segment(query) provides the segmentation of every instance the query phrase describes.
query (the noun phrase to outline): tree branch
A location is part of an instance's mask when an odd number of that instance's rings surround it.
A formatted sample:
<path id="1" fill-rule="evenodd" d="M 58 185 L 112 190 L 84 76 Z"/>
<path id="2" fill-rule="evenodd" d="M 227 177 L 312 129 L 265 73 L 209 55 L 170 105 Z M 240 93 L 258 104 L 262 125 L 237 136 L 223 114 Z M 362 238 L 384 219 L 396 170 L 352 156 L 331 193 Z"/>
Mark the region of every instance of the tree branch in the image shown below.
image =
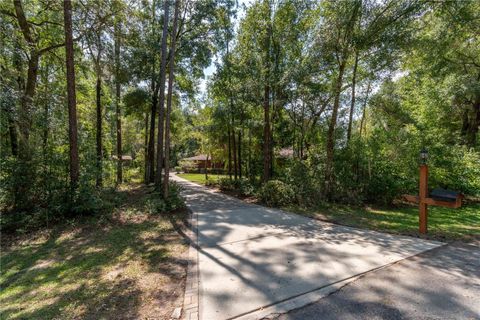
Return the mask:
<path id="1" fill-rule="evenodd" d="M 14 0 L 14 4 L 16 15 L 16 17 L 20 27 L 25 39 L 30 45 L 34 45 L 35 43 L 34 38 L 33 40 L 29 24 L 26 19 L 21 1 L 19 0 Z"/>
<path id="2" fill-rule="evenodd" d="M 17 19 L 17 16 L 13 13 L 3 9 L 0 9 L 0 13 L 14 18 Z"/>

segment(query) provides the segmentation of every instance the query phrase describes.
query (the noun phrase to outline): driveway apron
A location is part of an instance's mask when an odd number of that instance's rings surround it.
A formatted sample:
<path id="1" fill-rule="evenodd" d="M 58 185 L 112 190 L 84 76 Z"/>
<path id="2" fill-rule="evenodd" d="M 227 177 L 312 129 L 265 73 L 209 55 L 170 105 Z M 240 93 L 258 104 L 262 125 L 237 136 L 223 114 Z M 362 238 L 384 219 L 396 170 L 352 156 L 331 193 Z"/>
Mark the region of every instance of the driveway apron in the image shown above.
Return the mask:
<path id="1" fill-rule="evenodd" d="M 239 318 L 252 318 L 261 317 L 259 311 L 267 309 L 275 311 L 275 306 L 285 305 L 288 301 L 340 283 L 346 283 L 365 273 L 442 245 L 441 243 L 414 238 L 387 234 L 337 225 L 319 221 L 279 210 L 246 203 L 238 199 L 218 193 L 175 176 L 171 178 L 184 186 L 183 194 L 190 209 L 197 220 L 199 284 L 199 318 L 209 320 Z M 299 307 L 292 303 L 292 307 Z"/>

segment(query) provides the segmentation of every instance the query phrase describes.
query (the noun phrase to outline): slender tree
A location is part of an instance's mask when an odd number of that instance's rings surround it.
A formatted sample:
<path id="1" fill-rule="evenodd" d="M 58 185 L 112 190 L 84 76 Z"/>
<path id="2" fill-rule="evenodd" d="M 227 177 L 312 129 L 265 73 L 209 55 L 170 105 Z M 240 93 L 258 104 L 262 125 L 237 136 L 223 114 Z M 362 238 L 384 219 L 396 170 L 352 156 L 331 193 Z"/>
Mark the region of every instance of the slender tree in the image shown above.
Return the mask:
<path id="1" fill-rule="evenodd" d="M 89 39 L 88 46 L 95 68 L 96 82 L 95 86 L 96 98 L 96 165 L 97 169 L 96 176 L 96 186 L 99 187 L 103 186 L 103 121 L 102 92 L 102 64 L 101 60 L 103 47 L 101 36 L 102 31 L 100 28 L 96 30 L 92 36 L 93 39 Z M 95 46 L 95 53 L 93 47 L 93 46 Z"/>
<path id="2" fill-rule="evenodd" d="M 120 57 L 121 35 L 121 30 L 120 23 L 118 20 L 115 24 L 114 29 L 115 45 L 114 43 L 115 66 L 115 96 L 116 118 L 116 132 L 117 166 L 117 184 L 121 184 L 123 179 L 122 160 L 122 130 L 121 111 L 120 102 L 121 94 L 120 71 Z"/>
<path id="3" fill-rule="evenodd" d="M 75 81 L 74 58 L 74 54 L 72 30 L 72 4 L 70 0 L 64 0 L 64 23 L 65 35 L 66 57 L 67 92 L 68 109 L 69 119 L 69 134 L 70 178 L 71 188 L 74 189 L 77 187 L 79 178 L 79 163 L 77 135 L 77 117 L 76 100 Z"/>
<path id="4" fill-rule="evenodd" d="M 352 80 L 352 84 L 351 103 L 349 113 L 348 127 L 347 134 L 347 144 L 348 144 L 351 138 L 352 129 L 353 115 L 355 106 L 356 96 L 356 86 L 358 63 L 359 56 L 357 50 L 355 53 L 355 60 L 353 69 Z"/>
<path id="5" fill-rule="evenodd" d="M 355 25 L 360 9 L 361 2 L 357 1 L 350 3 L 342 3 L 334 7 L 337 11 L 341 6 L 345 6 L 345 11 L 339 11 L 334 13 L 340 17 L 335 17 L 338 30 L 337 31 L 341 35 L 341 39 L 331 39 L 331 40 L 340 42 L 335 46 L 335 51 L 337 71 L 337 77 L 334 83 L 334 101 L 327 134 L 326 152 L 325 175 L 324 191 L 327 198 L 331 198 L 332 197 L 334 174 L 333 170 L 334 160 L 335 136 L 335 132 L 340 104 L 340 96 L 343 89 L 343 84 L 345 68 L 352 51 L 352 38 L 353 26 Z M 342 15 L 346 14 L 346 21 Z"/>
<path id="6" fill-rule="evenodd" d="M 12 151 L 18 154 L 19 166 L 19 170 L 16 170 L 17 180 L 14 193 L 14 204 L 16 208 L 21 209 L 28 208 L 31 204 L 28 198 L 30 191 L 30 183 L 34 178 L 34 168 L 32 168 L 32 147 L 30 141 L 30 136 L 33 121 L 32 116 L 33 102 L 36 92 L 40 59 L 45 54 L 57 48 L 64 46 L 65 42 L 43 45 L 43 40 L 34 28 L 39 26 L 33 25 L 27 18 L 24 9 L 22 0 L 13 0 L 14 13 L 6 12 L 7 15 L 14 17 L 18 25 L 24 40 L 27 43 L 26 54 L 28 56 L 26 77 L 24 78 L 20 59 L 17 55 L 15 64 L 19 71 L 18 81 L 21 92 L 20 103 L 16 121 L 11 120 L 10 135 L 12 139 Z M 18 127 L 18 135 L 14 127 L 15 122 Z"/>
<path id="7" fill-rule="evenodd" d="M 166 68 L 167 54 L 168 20 L 169 22 L 169 1 L 164 1 L 164 19 L 162 35 L 161 48 L 161 60 L 159 86 L 158 128 L 157 137 L 157 158 L 156 165 L 155 184 L 158 191 L 161 187 L 161 178 L 163 163 L 163 158 L 164 154 L 163 149 L 164 141 L 164 137 L 165 93 Z"/>
<path id="8" fill-rule="evenodd" d="M 175 54 L 176 46 L 176 40 L 177 28 L 180 5 L 180 0 L 175 0 L 175 7 L 173 24 L 171 36 L 171 44 L 170 51 L 168 88 L 167 101 L 167 107 L 165 121 L 165 171 L 164 186 L 164 190 L 163 194 L 165 199 L 169 198 L 168 197 L 169 191 L 169 182 L 170 140 L 170 120 L 172 100 L 174 77 Z"/>
<path id="9" fill-rule="evenodd" d="M 269 0 L 264 0 L 264 6 L 267 7 L 265 19 L 266 29 L 264 43 L 264 95 L 263 106 L 264 112 L 263 151 L 263 181 L 266 182 L 270 179 L 271 175 L 271 142 L 271 126 L 270 122 L 271 118 L 270 111 L 270 62 L 271 40 L 272 31 L 271 20 L 271 6 Z"/>
<path id="10" fill-rule="evenodd" d="M 155 174 L 155 123 L 157 111 L 158 103 L 158 94 L 159 90 L 157 78 L 156 67 L 156 56 L 154 53 L 152 57 L 151 76 L 151 95 L 150 126 L 147 150 L 146 157 L 145 156 L 146 165 L 145 182 L 146 184 L 154 182 Z M 154 39 L 157 31 L 156 28 L 156 5 L 157 1 L 153 0 L 152 3 L 151 31 L 151 38 Z"/>

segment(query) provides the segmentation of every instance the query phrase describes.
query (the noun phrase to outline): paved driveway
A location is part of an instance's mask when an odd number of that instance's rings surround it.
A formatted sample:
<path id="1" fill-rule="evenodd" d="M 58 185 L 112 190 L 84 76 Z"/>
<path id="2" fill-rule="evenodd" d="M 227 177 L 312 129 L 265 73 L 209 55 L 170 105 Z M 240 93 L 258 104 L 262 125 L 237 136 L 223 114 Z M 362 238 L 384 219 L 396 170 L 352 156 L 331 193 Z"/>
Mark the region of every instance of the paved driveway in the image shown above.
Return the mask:
<path id="1" fill-rule="evenodd" d="M 200 292 L 199 297 L 200 319 L 212 320 L 237 318 L 256 319 L 272 313 L 285 312 L 312 302 L 334 291 L 363 274 L 425 251 L 438 247 L 442 243 L 386 234 L 336 225 L 318 221 L 279 210 L 245 203 L 237 199 L 217 193 L 174 176 L 185 188 L 184 193 L 187 203 L 198 221 L 199 269 Z"/>

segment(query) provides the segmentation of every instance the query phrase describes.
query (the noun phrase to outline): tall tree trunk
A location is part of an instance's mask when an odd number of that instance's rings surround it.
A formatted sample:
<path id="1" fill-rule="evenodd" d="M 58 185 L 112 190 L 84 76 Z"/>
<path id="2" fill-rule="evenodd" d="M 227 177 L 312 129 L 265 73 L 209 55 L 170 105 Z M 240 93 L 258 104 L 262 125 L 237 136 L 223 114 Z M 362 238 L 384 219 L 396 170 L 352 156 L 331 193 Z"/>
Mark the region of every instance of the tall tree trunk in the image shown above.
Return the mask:
<path id="1" fill-rule="evenodd" d="M 43 128 L 42 135 L 42 150 L 44 169 L 44 177 L 48 176 L 45 174 L 47 166 L 48 166 L 47 157 L 48 136 L 49 134 L 49 100 L 48 96 L 50 92 L 49 91 L 49 79 L 48 81 L 49 73 L 49 66 L 47 63 L 45 70 L 43 74 L 43 82 L 45 83 L 43 113 Z"/>
<path id="2" fill-rule="evenodd" d="M 237 155 L 236 138 L 235 134 L 235 130 L 231 130 L 233 131 L 231 136 L 232 138 L 233 156 L 234 175 L 234 180 L 237 180 L 238 178 L 238 168 Z"/>
<path id="3" fill-rule="evenodd" d="M 275 105 L 273 101 L 273 96 L 271 105 L 273 109 L 271 112 L 270 133 L 269 145 L 270 161 L 270 177 L 273 177 L 274 171 L 275 162 L 274 153 L 274 147 L 275 143 L 274 136 L 274 123 L 275 119 L 274 114 L 275 116 Z"/>
<path id="4" fill-rule="evenodd" d="M 44 124 L 42 135 L 42 152 L 44 156 L 46 155 L 48 143 L 49 127 L 49 104 L 47 100 L 44 105 L 44 114 L 43 118 Z"/>
<path id="5" fill-rule="evenodd" d="M 37 44 L 32 35 L 29 23 L 27 22 L 22 3 L 21 1 L 15 0 L 14 3 L 15 12 L 17 20 L 25 40 L 29 46 L 29 55 L 26 85 L 20 102 L 20 106 L 18 115 L 19 137 L 19 158 L 25 165 L 31 158 L 31 151 L 29 139 L 32 122 L 31 115 L 31 108 L 36 88 L 40 55 L 37 49 Z"/>
<path id="6" fill-rule="evenodd" d="M 74 54 L 72 30 L 72 4 L 70 0 L 64 0 L 64 23 L 65 35 L 66 57 L 67 92 L 68 100 L 69 128 L 69 145 L 70 167 L 70 177 L 71 189 L 75 189 L 77 187 L 79 178 L 79 164 L 77 132 L 77 117 L 76 102 L 75 81 L 74 58 Z"/>
<path id="7" fill-rule="evenodd" d="M 229 123 L 228 125 L 228 132 L 227 130 L 228 138 L 228 172 L 229 178 L 231 181 L 232 177 L 232 156 L 231 137 L 231 131 Z"/>
<path id="8" fill-rule="evenodd" d="M 368 101 L 368 99 L 371 87 L 371 81 L 368 82 L 368 83 L 366 95 L 365 99 L 363 103 L 363 107 L 362 116 L 360 124 L 359 136 L 362 137 L 362 134 L 364 126 L 366 114 L 366 109 Z"/>
<path id="9" fill-rule="evenodd" d="M 277 67 L 276 60 L 276 56 L 274 56 L 273 75 L 274 79 L 273 80 L 273 84 L 271 87 L 271 104 L 270 135 L 270 141 L 269 145 L 270 159 L 270 177 L 274 177 L 274 168 L 275 164 L 274 149 L 276 143 L 274 133 L 274 125 L 276 121 L 277 111 L 277 94 L 278 86 L 276 85 Z M 273 34 L 272 37 L 273 39 Z"/>
<path id="10" fill-rule="evenodd" d="M 115 61 L 115 94 L 116 116 L 116 132 L 117 162 L 117 184 L 121 184 L 123 180 L 122 159 L 122 139 L 121 116 L 120 102 L 121 92 L 121 88 L 119 76 L 120 76 L 120 49 L 121 43 L 120 27 L 119 22 L 116 22 L 114 27 L 115 39 L 114 47 Z"/>
<path id="11" fill-rule="evenodd" d="M 178 19 L 179 12 L 180 0 L 175 0 L 175 7 L 173 25 L 171 36 L 170 60 L 169 67 L 168 91 L 167 100 L 167 106 L 165 124 L 165 177 L 163 182 L 164 184 L 164 198 L 167 199 L 169 192 L 169 169 L 170 141 L 170 120 L 172 100 L 174 77 L 175 54 L 176 46 L 176 39 Z"/>
<path id="12" fill-rule="evenodd" d="M 263 137 L 264 135 L 263 155 L 264 159 L 263 164 L 263 181 L 266 182 L 270 179 L 270 161 L 271 163 L 270 154 L 270 127 L 269 104 L 270 106 L 269 100 L 270 88 L 268 84 L 264 88 L 264 132 Z"/>
<path id="13" fill-rule="evenodd" d="M 479 132 L 480 120 L 480 94 L 474 101 L 471 106 L 467 106 L 464 111 L 462 122 L 461 135 L 464 137 L 465 145 L 471 148 L 476 145 L 478 130 Z"/>
<path id="14" fill-rule="evenodd" d="M 352 78 L 352 92 L 350 109 L 349 114 L 349 118 L 347 134 L 347 146 L 349 143 L 351 138 L 352 126 L 353 116 L 355 103 L 356 95 L 355 97 L 356 81 L 357 70 L 359 55 L 357 50 L 355 53 L 355 59 Z"/>
<path id="15" fill-rule="evenodd" d="M 31 148 L 29 139 L 30 135 L 30 131 L 32 124 L 32 118 L 31 118 L 33 98 L 35 93 L 37 82 L 39 59 L 38 55 L 35 51 L 28 62 L 27 81 L 25 91 L 21 99 L 19 118 L 18 120 L 20 137 L 19 141 L 20 157 L 27 160 L 27 161 L 31 159 Z"/>
<path id="16" fill-rule="evenodd" d="M 241 152 L 242 136 L 242 132 L 243 131 L 239 130 L 238 135 L 238 169 L 239 177 L 241 180 L 242 176 L 242 159 Z"/>
<path id="17" fill-rule="evenodd" d="M 267 182 L 271 176 L 271 161 L 270 142 L 271 136 L 270 127 L 271 129 L 270 120 L 270 40 L 272 29 L 271 31 L 270 10 L 270 4 L 268 0 L 264 1 L 268 7 L 268 19 L 266 36 L 265 43 L 265 47 L 264 66 L 265 70 L 264 89 L 264 130 L 263 134 L 264 138 L 263 145 L 263 182 Z"/>
<path id="18" fill-rule="evenodd" d="M 153 54 L 152 59 L 151 89 L 152 97 L 151 95 L 150 126 L 148 143 L 147 152 L 145 156 L 146 167 L 145 180 L 145 184 L 154 182 L 155 170 L 155 122 L 157 110 L 158 96 L 158 90 L 157 77 L 155 68 L 156 64 L 155 53 L 153 49 L 152 50 Z M 152 3 L 152 15 L 151 34 L 152 39 L 156 32 L 156 1 L 154 0 Z"/>
<path id="19" fill-rule="evenodd" d="M 252 179 L 251 160 L 252 139 L 252 136 L 251 129 L 249 126 L 248 131 L 248 145 L 247 152 L 248 150 L 247 157 L 247 161 L 248 169 L 247 167 L 248 177 L 251 181 Z"/>
<path id="20" fill-rule="evenodd" d="M 333 182 L 334 178 L 333 170 L 335 138 L 335 130 L 337 121 L 338 111 L 340 103 L 340 97 L 343 80 L 343 76 L 347 58 L 345 54 L 344 54 L 340 63 L 338 76 L 335 87 L 335 96 L 331 119 L 330 122 L 327 135 L 326 152 L 325 175 L 325 194 L 328 199 L 330 199 L 332 195 Z"/>
<path id="21" fill-rule="evenodd" d="M 164 134 L 165 94 L 166 65 L 167 57 L 167 43 L 168 31 L 169 9 L 169 1 L 165 1 L 164 6 L 164 19 L 162 35 L 161 48 L 161 56 L 160 77 L 158 86 L 159 88 L 159 117 L 158 122 L 157 145 L 157 151 L 156 170 L 155 181 L 156 189 L 160 191 L 161 185 L 161 179 L 164 156 L 163 147 L 164 138 Z"/>
<path id="22" fill-rule="evenodd" d="M 144 181 L 146 185 L 148 182 L 148 163 L 147 159 L 148 153 L 148 138 L 149 130 L 148 132 L 149 126 L 149 114 L 147 111 L 145 114 L 145 128 L 144 147 L 144 157 L 145 155 L 144 168 L 145 172 L 144 173 Z"/>
<path id="23" fill-rule="evenodd" d="M 13 102 L 8 110 L 4 111 L 7 116 L 8 125 L 10 140 L 11 151 L 13 156 L 16 157 L 18 156 L 18 143 L 17 124 L 15 120 L 16 110 L 16 106 L 13 99 L 9 101 Z M 18 74 L 17 78 L 18 90 L 20 92 L 25 92 L 25 83 L 23 75 L 22 65 L 22 61 L 20 55 L 16 49 L 13 58 L 13 63 L 15 67 Z M 16 47 L 20 45 L 17 40 L 15 42 Z M 5 86 L 5 91 L 8 89 Z M 6 97 L 7 92 L 5 92 Z"/>
<path id="24" fill-rule="evenodd" d="M 96 92 L 96 154 L 97 158 L 96 165 L 97 163 L 96 186 L 101 188 L 103 184 L 103 164 L 102 166 L 103 158 L 102 135 L 102 122 L 103 118 L 102 116 L 101 93 L 101 84 L 102 86 L 101 78 L 100 69 L 97 64 L 97 69 Z"/>
<path id="25" fill-rule="evenodd" d="M 228 72 L 228 78 L 229 88 L 228 93 L 229 97 L 229 101 L 230 123 L 228 129 L 228 135 L 229 143 L 228 147 L 229 157 L 228 161 L 229 161 L 229 175 L 230 181 L 232 178 L 232 149 L 233 151 L 233 163 L 234 179 L 237 180 L 237 159 L 236 154 L 235 131 L 234 111 L 233 92 L 233 86 L 231 74 L 230 49 L 229 51 L 230 39 L 230 29 L 227 29 L 226 46 L 226 57 L 225 61 Z"/>
<path id="26" fill-rule="evenodd" d="M 17 181 L 14 188 L 14 205 L 17 210 L 27 210 L 33 205 L 29 200 L 30 188 L 30 181 L 34 180 L 34 172 L 31 162 L 32 153 L 30 143 L 30 132 L 32 124 L 32 105 L 37 83 L 37 79 L 40 54 L 37 48 L 37 41 L 32 37 L 30 25 L 27 21 L 23 8 L 22 2 L 18 0 L 14 1 L 15 14 L 19 26 L 24 38 L 29 48 L 29 54 L 26 84 L 21 76 L 22 72 L 20 57 L 15 61 L 19 72 L 19 76 L 17 80 L 19 85 L 19 89 L 23 91 L 20 101 L 20 105 L 17 116 L 18 135 L 13 133 L 13 126 L 10 132 L 17 137 L 18 145 L 16 149 L 18 156 L 18 165 L 14 172 Z M 12 151 L 15 150 L 14 143 Z"/>
<path id="27" fill-rule="evenodd" d="M 148 173 L 147 174 L 148 180 L 147 178 L 147 183 L 151 183 L 154 182 L 154 178 L 155 174 L 154 171 L 155 149 L 155 119 L 156 119 L 158 99 L 157 90 L 155 90 L 152 95 L 152 101 L 150 115 L 150 125 L 148 145 L 147 162 Z"/>
<path id="28" fill-rule="evenodd" d="M 208 154 L 206 154 L 206 159 L 204 167 L 205 173 L 205 180 L 208 181 Z"/>

